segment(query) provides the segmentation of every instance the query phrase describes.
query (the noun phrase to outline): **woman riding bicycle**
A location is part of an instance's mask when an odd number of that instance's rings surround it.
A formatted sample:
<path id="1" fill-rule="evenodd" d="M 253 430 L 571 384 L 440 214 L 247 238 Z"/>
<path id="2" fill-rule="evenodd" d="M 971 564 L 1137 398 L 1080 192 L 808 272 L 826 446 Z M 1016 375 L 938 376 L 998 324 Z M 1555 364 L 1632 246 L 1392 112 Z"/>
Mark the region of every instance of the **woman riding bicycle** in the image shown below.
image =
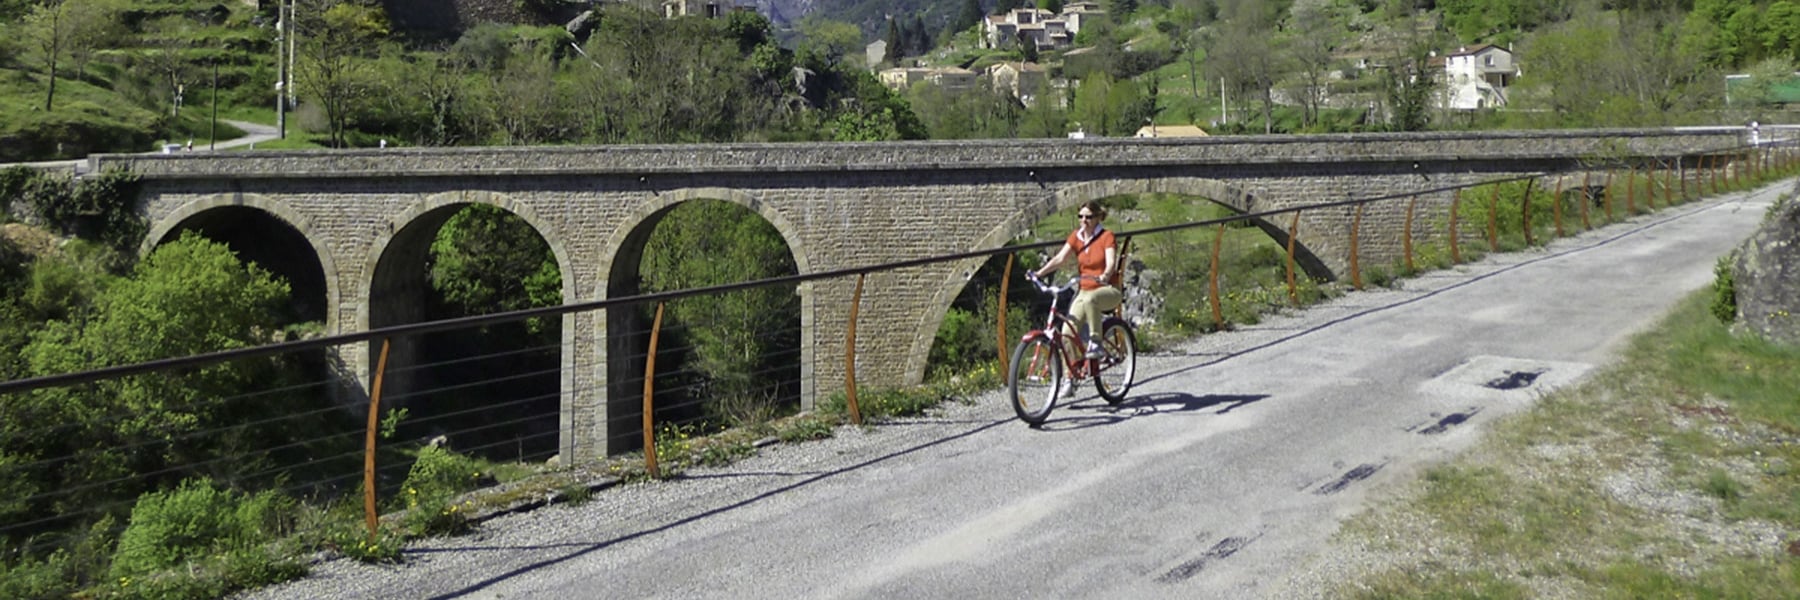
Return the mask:
<path id="1" fill-rule="evenodd" d="M 1092 326 L 1101 322 L 1105 313 L 1118 307 L 1123 301 L 1122 291 L 1108 284 L 1118 268 L 1118 253 L 1112 233 L 1101 226 L 1107 211 L 1096 201 L 1089 201 L 1078 210 L 1078 226 L 1069 236 L 1060 251 L 1033 274 L 1040 279 L 1057 270 L 1072 254 L 1076 255 L 1081 287 L 1071 306 L 1070 314 L 1079 330 L 1075 332 L 1085 344 L 1087 358 L 1101 358 L 1105 353 L 1089 333 Z"/>

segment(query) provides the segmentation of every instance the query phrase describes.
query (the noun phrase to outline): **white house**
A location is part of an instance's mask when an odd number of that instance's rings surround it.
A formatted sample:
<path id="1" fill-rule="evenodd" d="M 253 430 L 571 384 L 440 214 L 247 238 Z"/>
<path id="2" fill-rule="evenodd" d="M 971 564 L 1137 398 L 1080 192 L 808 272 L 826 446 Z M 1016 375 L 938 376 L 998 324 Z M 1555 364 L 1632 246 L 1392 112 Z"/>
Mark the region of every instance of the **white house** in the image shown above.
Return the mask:
<path id="1" fill-rule="evenodd" d="M 1106 19 L 1106 12 L 1093 2 L 1078 2 L 1066 6 L 1060 15 L 1038 8 L 1020 8 L 1001 14 L 988 16 L 985 21 L 984 28 L 988 45 L 993 48 L 1003 48 L 1019 39 L 1030 40 L 1038 50 L 1060 49 L 1070 46 L 1081 27 L 1098 19 Z"/>
<path id="2" fill-rule="evenodd" d="M 1444 108 L 1468 110 L 1499 107 L 1507 105 L 1507 91 L 1520 72 L 1513 60 L 1513 52 L 1501 47 L 1484 44 L 1460 49 L 1456 52 L 1442 56 L 1445 80 L 1440 103 Z"/>

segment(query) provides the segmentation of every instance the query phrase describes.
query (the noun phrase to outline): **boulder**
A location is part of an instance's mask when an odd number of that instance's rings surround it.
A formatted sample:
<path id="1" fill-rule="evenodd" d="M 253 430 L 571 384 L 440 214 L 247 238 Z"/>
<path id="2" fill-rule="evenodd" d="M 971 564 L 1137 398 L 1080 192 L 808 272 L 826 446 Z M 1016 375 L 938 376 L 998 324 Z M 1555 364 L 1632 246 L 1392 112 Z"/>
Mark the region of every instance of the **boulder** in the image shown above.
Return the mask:
<path id="1" fill-rule="evenodd" d="M 1732 271 L 1738 314 L 1738 327 L 1773 341 L 1800 347 L 1800 201 L 1791 197 L 1772 209 L 1760 228 L 1739 250 Z"/>

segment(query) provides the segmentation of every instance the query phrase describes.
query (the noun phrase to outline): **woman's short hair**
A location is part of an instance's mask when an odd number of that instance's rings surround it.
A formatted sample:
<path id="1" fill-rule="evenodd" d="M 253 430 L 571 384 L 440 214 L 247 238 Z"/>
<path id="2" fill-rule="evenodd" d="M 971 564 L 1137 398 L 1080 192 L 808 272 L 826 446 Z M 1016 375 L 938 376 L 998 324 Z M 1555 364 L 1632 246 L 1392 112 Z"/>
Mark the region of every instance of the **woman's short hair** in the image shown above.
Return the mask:
<path id="1" fill-rule="evenodd" d="M 1098 200 L 1085 202 L 1081 208 L 1088 210 L 1090 214 L 1095 215 L 1097 221 L 1106 219 L 1107 214 L 1107 210 Z"/>

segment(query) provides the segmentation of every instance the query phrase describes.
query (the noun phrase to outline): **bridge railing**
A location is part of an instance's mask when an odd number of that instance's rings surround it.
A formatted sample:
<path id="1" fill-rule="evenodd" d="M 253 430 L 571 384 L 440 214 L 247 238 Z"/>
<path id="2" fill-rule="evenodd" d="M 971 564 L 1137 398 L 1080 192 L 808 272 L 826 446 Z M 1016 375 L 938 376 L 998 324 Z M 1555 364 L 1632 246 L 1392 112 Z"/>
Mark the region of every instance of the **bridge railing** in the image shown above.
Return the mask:
<path id="1" fill-rule="evenodd" d="M 939 345 L 961 345 L 963 369 L 953 374 L 976 386 L 995 382 L 1010 340 L 1020 332 L 1030 302 L 1004 293 L 1019 269 L 1060 246 L 1061 238 L 884 264 L 397 326 L 0 382 L 0 411 L 15 424 L 0 443 L 0 537 L 8 553 L 0 565 L 45 558 L 51 550 L 112 549 L 146 499 L 203 478 L 217 489 L 272 493 L 301 501 L 274 529 L 287 533 L 338 514 L 361 514 L 360 527 L 322 527 L 305 544 L 358 555 L 396 526 L 417 533 L 453 529 L 466 518 L 453 493 L 541 472 L 543 462 L 557 463 L 563 487 L 593 476 L 665 476 L 687 465 L 731 461 L 772 440 L 826 436 L 838 417 L 853 423 L 918 407 L 901 394 L 858 386 L 856 335 L 888 335 L 857 330 L 858 314 L 884 291 L 863 286 L 865 278 L 946 262 L 988 261 L 969 276 L 971 320 L 994 319 L 976 335 L 941 335 Z M 1346 286 L 1354 289 L 1591 229 L 1608 222 L 1794 173 L 1796 152 L 1785 141 L 1658 160 L 1589 163 L 1574 169 L 1375 197 L 1338 200 L 1251 214 L 1115 231 L 1133 258 L 1155 240 L 1208 231 L 1205 308 L 1188 322 L 1211 320 L 1210 329 L 1229 327 L 1232 286 L 1254 287 L 1262 304 L 1297 304 L 1319 288 L 1295 264 L 1295 232 L 1306 212 L 1353 213 Z M 812 370 L 801 364 L 796 320 L 766 319 L 755 311 L 801 284 L 855 280 L 845 356 L 814 356 L 813 361 L 845 361 L 843 392 L 808 414 L 786 416 L 800 406 L 800 383 Z M 593 356 L 572 356 L 562 316 L 631 310 L 647 326 L 608 333 L 609 359 L 642 373 L 581 389 L 572 373 L 607 371 Z M 1278 285 L 1233 281 L 1224 247 L 1229 230 L 1252 220 L 1277 225 L 1282 276 Z M 1400 255 L 1371 265 L 1364 257 L 1362 215 L 1372 206 L 1402 207 L 1406 218 Z M 588 461 L 556 455 L 579 428 L 599 429 L 609 443 L 640 448 L 622 460 Z M 356 346 L 369 348 L 375 369 L 366 392 L 334 357 Z M 613 399 L 642 397 L 637 410 L 586 414 L 573 399 L 594 396 Z M 412 352 L 410 366 L 389 368 L 394 352 Z"/>

